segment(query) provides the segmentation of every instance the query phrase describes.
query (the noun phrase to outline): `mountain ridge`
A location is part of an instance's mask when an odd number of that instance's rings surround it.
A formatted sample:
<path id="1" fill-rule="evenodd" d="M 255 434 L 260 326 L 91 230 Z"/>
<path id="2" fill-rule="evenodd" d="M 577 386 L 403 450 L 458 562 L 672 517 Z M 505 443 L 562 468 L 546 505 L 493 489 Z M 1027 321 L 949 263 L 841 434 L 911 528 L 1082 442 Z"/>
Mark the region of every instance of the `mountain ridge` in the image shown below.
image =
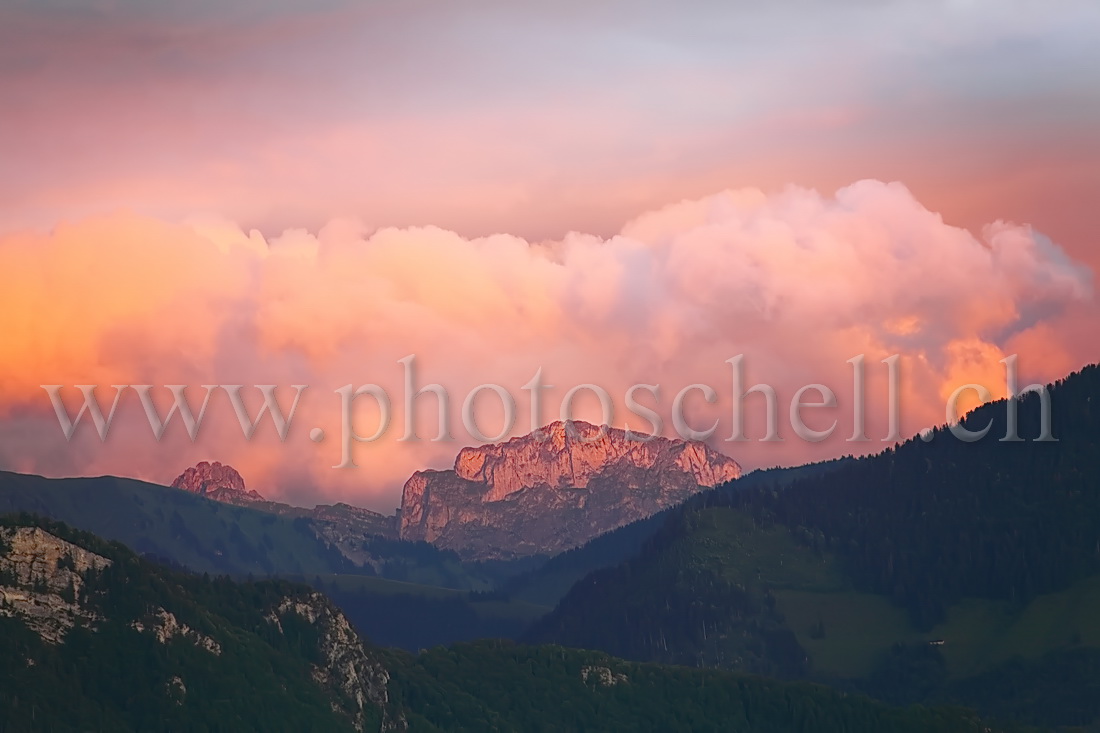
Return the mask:
<path id="1" fill-rule="evenodd" d="M 704 489 L 739 477 L 742 470 L 735 460 L 700 443 L 649 436 L 643 439 L 629 437 L 627 431 L 575 421 L 558 421 L 530 434 L 497 444 L 465 448 L 456 456 L 454 469 L 417 471 L 403 487 L 400 515 L 401 538 L 428 541 L 472 559 L 494 559 L 539 554 L 554 554 L 580 545 L 602 533 L 656 513 Z"/>

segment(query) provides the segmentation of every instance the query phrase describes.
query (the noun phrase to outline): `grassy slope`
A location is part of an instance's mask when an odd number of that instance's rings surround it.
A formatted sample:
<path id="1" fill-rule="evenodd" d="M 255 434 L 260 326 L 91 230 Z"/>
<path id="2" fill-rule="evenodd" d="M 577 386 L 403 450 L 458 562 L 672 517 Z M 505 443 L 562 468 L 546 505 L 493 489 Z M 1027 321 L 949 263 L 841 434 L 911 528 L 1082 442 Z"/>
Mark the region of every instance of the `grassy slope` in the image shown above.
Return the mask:
<path id="1" fill-rule="evenodd" d="M 1036 659 L 1049 652 L 1079 646 L 1100 647 L 1100 577 L 1089 578 L 1064 591 L 1040 596 L 1021 609 L 1008 603 L 981 599 L 968 599 L 949 608 L 946 622 L 925 633 L 914 630 L 904 609 L 892 604 L 887 597 L 851 590 L 834 560 L 797 544 L 784 527 L 755 528 L 751 518 L 734 508 L 709 509 L 698 514 L 698 527 L 677 550 L 679 557 L 718 568 L 732 582 L 759 588 L 771 588 L 788 625 L 812 658 L 817 671 L 848 678 L 868 675 L 879 656 L 897 642 L 916 643 L 944 639 L 942 650 L 950 674 L 957 678 L 977 674 L 1014 657 Z M 825 638 L 815 639 L 811 631 L 820 622 L 825 628 Z"/>
<path id="2" fill-rule="evenodd" d="M 404 555 L 393 555 L 382 572 L 387 575 L 394 572 L 400 572 L 400 578 L 389 578 L 392 582 L 429 588 L 452 589 L 459 591 L 471 590 L 486 591 L 492 588 L 492 580 L 476 566 L 465 564 L 456 557 L 425 561 Z M 407 545 L 411 543 L 401 543 Z"/>
<path id="3" fill-rule="evenodd" d="M 820 669 L 849 678 L 868 674 L 878 655 L 895 642 L 914 643 L 942 638 L 945 642 L 941 650 L 953 678 L 975 675 L 1013 658 L 1038 659 L 1046 653 L 1081 646 L 1100 648 L 1100 576 L 1086 579 L 1064 591 L 1038 597 L 1022 609 L 1008 603 L 970 598 L 949 608 L 947 621 L 926 634 L 914 631 L 905 612 L 880 596 L 849 591 L 813 592 L 792 590 L 776 592 L 780 610 L 788 617 L 788 623 Z M 811 639 L 810 630 L 820 619 L 826 630 L 825 639 Z"/>
<path id="4" fill-rule="evenodd" d="M 556 556 L 534 570 L 515 577 L 505 585 L 505 589 L 511 596 L 540 605 L 552 606 L 564 596 L 574 584 L 595 570 L 617 565 L 639 554 L 644 544 L 658 532 L 672 514 L 682 510 L 685 505 L 678 505 L 651 516 L 600 535 L 582 546 Z M 709 491 L 703 492 L 687 501 L 688 506 L 714 492 L 729 492 L 760 485 L 784 486 L 794 480 L 824 473 L 844 465 L 848 459 L 842 458 L 834 460 L 794 467 L 779 467 L 754 470 L 740 478 Z"/>

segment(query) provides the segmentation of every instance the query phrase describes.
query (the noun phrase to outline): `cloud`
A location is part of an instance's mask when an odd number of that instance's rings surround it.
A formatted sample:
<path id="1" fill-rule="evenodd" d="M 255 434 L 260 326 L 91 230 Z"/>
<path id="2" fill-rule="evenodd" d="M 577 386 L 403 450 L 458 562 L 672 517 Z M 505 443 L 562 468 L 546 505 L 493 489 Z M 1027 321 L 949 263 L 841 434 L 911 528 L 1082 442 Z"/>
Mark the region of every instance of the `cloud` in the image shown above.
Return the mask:
<path id="1" fill-rule="evenodd" d="M 1050 324 L 1066 309 L 1091 297 L 1091 272 L 1030 227 L 996 221 L 978 238 L 923 207 L 902 184 L 864 180 L 827 196 L 795 186 L 773 195 L 747 188 L 684 201 L 638 216 L 609 238 L 575 232 L 555 241 L 533 243 L 508 233 L 473 239 L 436 227 L 370 229 L 355 221 L 335 220 L 316 231 L 292 230 L 267 238 L 225 220 L 166 221 L 123 214 L 60 225 L 50 233 L 0 237 L 0 265 L 8 277 L 0 296 L 6 331 L 0 346 L 0 465 L 44 473 L 118 473 L 167 482 L 194 460 L 218 459 L 239 467 L 251 486 L 272 497 L 305 502 L 342 498 L 387 510 L 412 470 L 448 466 L 461 444 L 472 442 L 458 415 L 465 396 L 480 383 L 500 384 L 516 398 L 519 418 L 512 435 L 530 429 L 529 393 L 521 389 L 541 367 L 544 384 L 541 423 L 556 418 L 559 401 L 573 385 L 592 383 L 607 389 L 617 405 L 616 424 L 647 425 L 625 412 L 624 393 L 632 383 L 658 384 L 666 427 L 672 398 L 687 384 L 709 383 L 720 397 L 712 406 L 695 393 L 686 400 L 696 428 L 721 420 L 712 443 L 750 467 L 879 449 L 886 428 L 884 357 L 902 353 L 902 424 L 907 434 L 944 418 L 944 397 L 959 384 L 979 380 L 998 393 L 999 357 L 1018 351 L 1025 378 L 1054 378 L 1085 357 Z M 224 394 L 216 394 L 195 445 L 175 423 L 159 443 L 153 439 L 136 394 L 124 394 L 111 435 L 102 444 L 89 423 L 66 443 L 41 384 L 100 384 L 100 401 L 109 406 L 112 384 L 189 384 L 192 406 L 201 403 L 201 384 L 279 384 L 288 407 L 292 383 L 309 385 L 285 444 L 267 423 L 247 442 Z M 823 383 L 838 393 L 838 410 L 806 419 L 816 426 L 838 419 L 835 440 L 805 444 L 784 427 L 782 444 L 730 443 L 731 372 L 726 360 L 744 353 L 748 380 L 768 382 L 780 393 L 780 425 L 787 423 L 787 403 L 802 384 Z M 391 394 L 395 420 L 381 440 L 354 447 L 359 468 L 338 470 L 340 406 L 336 388 L 377 382 Z M 436 382 L 449 389 L 453 442 L 435 442 L 435 398 L 417 400 L 420 442 L 399 442 L 404 425 L 402 357 L 415 353 L 418 385 Z M 842 442 L 853 430 L 850 358 L 865 353 L 868 373 L 868 444 Z M 501 426 L 501 408 L 487 392 L 476 403 L 480 430 L 491 435 Z M 749 398 L 748 433 L 753 439 L 763 435 L 763 407 Z M 581 394 L 578 417 L 599 415 L 596 398 Z M 360 433 L 373 432 L 372 411 L 363 403 Z M 307 438 L 311 427 L 322 427 L 329 438 L 317 444 Z M 245 390 L 250 410 L 260 402 Z"/>

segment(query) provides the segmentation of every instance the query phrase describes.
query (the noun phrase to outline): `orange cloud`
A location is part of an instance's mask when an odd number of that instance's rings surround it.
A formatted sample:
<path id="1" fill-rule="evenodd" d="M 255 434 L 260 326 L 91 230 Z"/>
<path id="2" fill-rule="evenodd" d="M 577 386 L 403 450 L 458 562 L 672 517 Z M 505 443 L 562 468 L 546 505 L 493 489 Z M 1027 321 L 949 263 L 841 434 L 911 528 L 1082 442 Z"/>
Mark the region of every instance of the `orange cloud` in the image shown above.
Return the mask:
<path id="1" fill-rule="evenodd" d="M 885 357 L 902 354 L 902 427 L 906 434 L 943 419 L 945 395 L 972 380 L 1003 389 L 1002 356 L 1019 352 L 1023 378 L 1057 376 L 1084 358 L 1053 324 L 1062 311 L 1091 297 L 1091 273 L 1029 227 L 996 222 L 978 238 L 924 208 L 903 185 L 861 181 L 828 196 L 796 187 L 771 195 L 752 189 L 729 191 L 659 209 L 635 218 L 610 238 L 578 233 L 543 244 L 504 234 L 472 239 L 434 227 L 369 229 L 350 221 L 333 221 L 316 232 L 292 229 L 271 238 L 224 221 L 167 222 L 125 214 L 64 225 L 47 235 L 16 234 L 0 239 L 0 262 L 11 283 L 0 295 L 7 328 L 0 348 L 5 367 L 0 387 L 0 463 L 47 473 L 122 473 L 166 482 L 195 459 L 216 458 L 236 465 L 255 488 L 272 497 L 303 501 L 338 498 L 388 508 L 412 470 L 449 464 L 460 445 L 473 442 L 458 417 L 464 397 L 481 383 L 499 384 L 516 397 L 518 420 L 511 434 L 527 433 L 530 423 L 529 394 L 521 389 L 541 367 L 546 390 L 540 423 L 556 419 L 559 402 L 573 385 L 594 383 L 608 390 L 618 409 L 613 423 L 644 429 L 648 424 L 625 411 L 624 393 L 633 383 L 660 384 L 657 408 L 671 434 L 670 405 L 679 389 L 698 382 L 714 386 L 719 398 L 710 405 L 696 392 L 687 401 L 689 422 L 697 428 L 721 421 L 712 443 L 749 467 L 879 449 L 887 424 Z M 102 443 L 87 423 L 66 443 L 41 384 L 101 384 L 100 402 L 110 404 L 110 384 L 187 384 L 196 409 L 205 384 L 279 384 L 287 407 L 294 383 L 309 385 L 285 444 L 267 423 L 247 442 L 224 394 L 215 394 L 198 441 L 192 445 L 178 422 L 155 442 L 135 394 L 124 394 L 110 439 Z M 806 419 L 819 427 L 837 418 L 837 434 L 821 444 L 806 444 L 783 428 L 784 443 L 729 443 L 731 398 L 729 358 L 744 353 L 748 381 L 770 383 L 779 394 L 781 424 L 794 393 L 804 384 L 821 383 L 838 393 L 838 409 Z M 336 470 L 340 411 L 336 388 L 376 382 L 391 394 L 395 420 L 381 441 L 355 447 L 359 470 Z M 437 381 L 450 391 L 452 442 L 398 442 L 404 426 L 402 357 L 416 354 L 419 385 Z M 850 358 L 867 355 L 868 443 L 846 443 L 853 429 Z M 490 436 L 500 428 L 502 409 L 487 392 L 478 401 L 479 428 Z M 436 406 L 428 396 L 416 403 L 422 438 L 434 437 Z M 749 398 L 748 434 L 763 435 L 763 403 Z M 598 418 L 599 402 L 590 394 L 579 396 L 577 418 Z M 363 404 L 361 433 L 373 432 L 374 413 Z M 307 437 L 314 426 L 330 436 L 319 444 Z M 245 398 L 253 415 L 261 403 L 251 392 Z"/>

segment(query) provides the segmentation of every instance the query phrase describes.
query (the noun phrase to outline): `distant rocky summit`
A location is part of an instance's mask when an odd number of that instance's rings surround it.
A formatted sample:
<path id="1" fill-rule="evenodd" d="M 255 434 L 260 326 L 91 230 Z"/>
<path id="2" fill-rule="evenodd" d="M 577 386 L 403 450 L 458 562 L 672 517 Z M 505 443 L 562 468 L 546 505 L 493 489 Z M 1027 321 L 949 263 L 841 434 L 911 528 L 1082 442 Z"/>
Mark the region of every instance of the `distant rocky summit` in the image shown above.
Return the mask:
<path id="1" fill-rule="evenodd" d="M 404 485 L 400 516 L 400 538 L 427 541 L 471 559 L 507 558 L 538 554 L 555 554 L 581 544 L 602 533 L 665 509 L 704 489 L 740 477 L 739 463 L 701 443 L 655 437 L 646 441 L 627 438 L 626 431 L 579 422 L 555 422 L 537 432 L 504 443 L 463 449 L 457 456 L 453 470 L 416 472 Z"/>
<path id="2" fill-rule="evenodd" d="M 186 470 L 172 482 L 171 487 L 195 493 L 216 501 L 301 520 L 308 520 L 307 525 L 314 534 L 337 550 L 355 565 L 369 565 L 377 571 L 381 560 L 370 549 L 370 538 L 382 537 L 392 539 L 397 537 L 396 517 L 341 503 L 305 508 L 267 500 L 255 490 L 248 490 L 240 473 L 232 467 L 221 463 L 204 461 Z"/>
<path id="3" fill-rule="evenodd" d="M 240 500 L 263 501 L 264 497 L 254 490 L 247 490 L 242 476 L 233 467 L 217 462 L 203 462 L 187 469 L 172 482 L 171 487 L 202 495 L 212 499 L 229 503 L 236 503 Z"/>

